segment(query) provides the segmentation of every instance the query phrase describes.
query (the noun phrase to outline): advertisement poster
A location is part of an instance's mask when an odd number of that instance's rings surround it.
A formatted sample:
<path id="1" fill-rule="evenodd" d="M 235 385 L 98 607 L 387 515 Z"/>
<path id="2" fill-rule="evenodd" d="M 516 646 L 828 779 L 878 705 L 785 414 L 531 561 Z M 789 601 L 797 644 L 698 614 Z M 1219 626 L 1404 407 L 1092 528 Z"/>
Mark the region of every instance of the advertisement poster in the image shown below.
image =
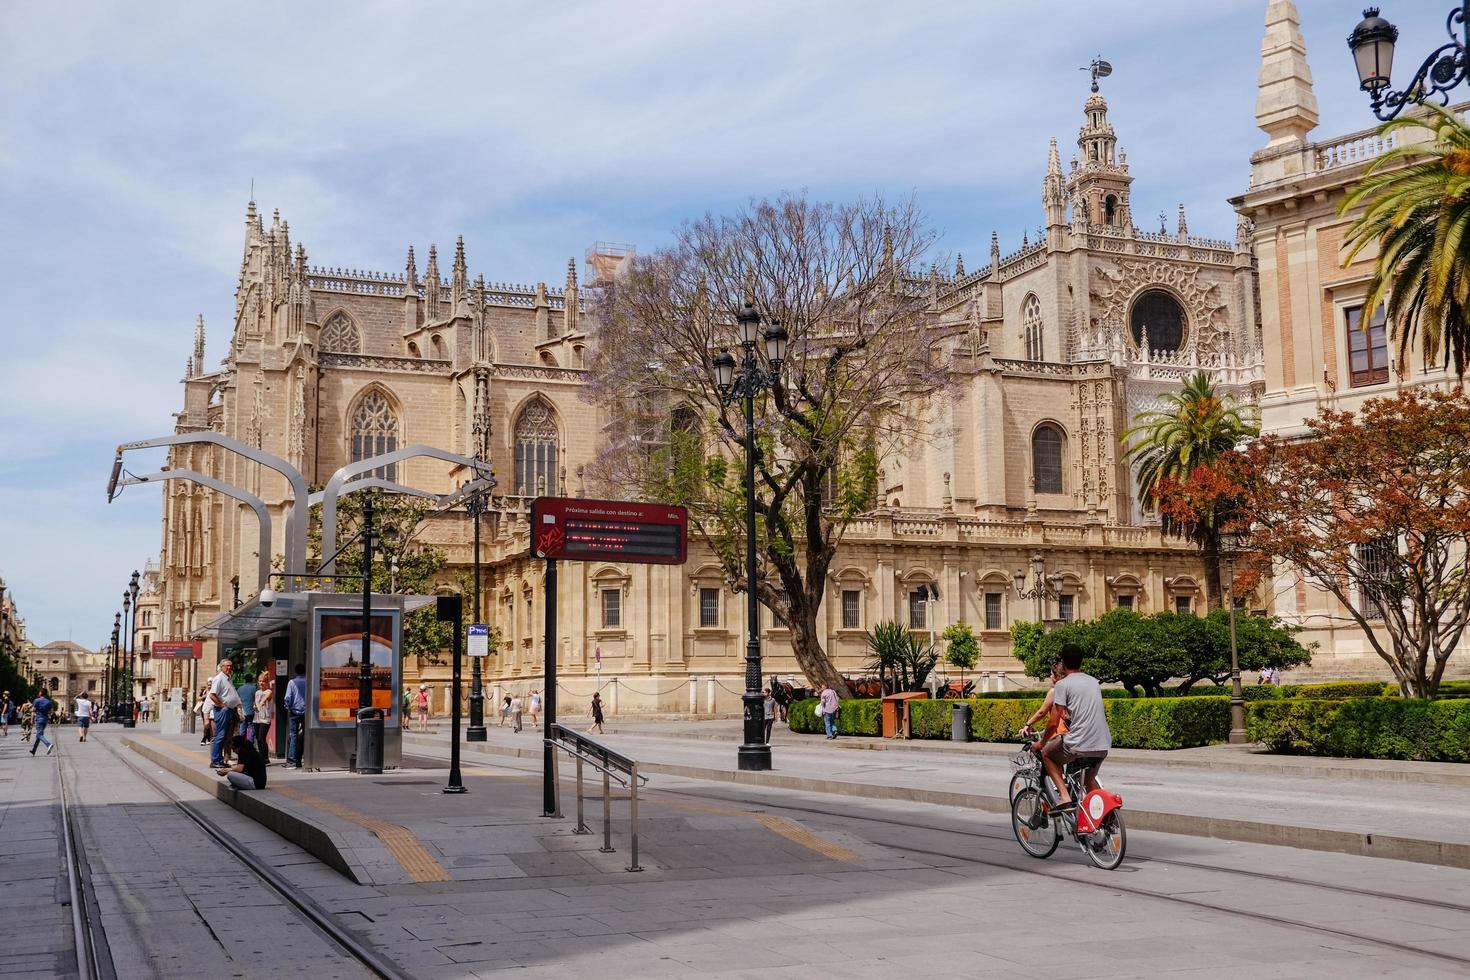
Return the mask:
<path id="1" fill-rule="evenodd" d="M 313 636 L 316 670 L 312 679 L 311 726 L 321 728 L 354 727 L 358 702 L 362 638 L 362 617 L 360 611 L 319 608 L 314 611 Z M 399 709 L 394 694 L 398 686 L 399 666 L 397 652 L 400 622 L 398 610 L 374 610 L 370 622 L 373 689 L 373 705 L 385 711 L 385 725 L 397 727 Z"/>

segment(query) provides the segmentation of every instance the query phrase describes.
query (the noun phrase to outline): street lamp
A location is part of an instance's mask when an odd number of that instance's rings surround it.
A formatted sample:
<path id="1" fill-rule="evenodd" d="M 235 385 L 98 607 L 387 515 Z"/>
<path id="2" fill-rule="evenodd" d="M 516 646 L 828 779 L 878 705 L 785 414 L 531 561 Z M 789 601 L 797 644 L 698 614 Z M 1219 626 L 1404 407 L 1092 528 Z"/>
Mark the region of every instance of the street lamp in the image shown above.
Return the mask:
<path id="1" fill-rule="evenodd" d="M 1035 599 L 1036 621 L 1045 624 L 1045 601 L 1049 599 L 1059 599 L 1062 576 L 1058 574 L 1046 575 L 1043 556 L 1035 553 L 1030 560 L 1033 584 L 1031 588 L 1026 587 L 1027 576 L 1025 570 L 1017 570 L 1013 575 L 1015 590 L 1021 599 Z"/>
<path id="2" fill-rule="evenodd" d="M 117 669 L 121 631 L 121 613 L 115 613 L 114 623 L 111 639 L 111 644 L 107 660 L 106 695 L 107 712 L 109 721 L 116 720 L 116 692 L 118 684 Z"/>
<path id="3" fill-rule="evenodd" d="M 744 742 L 738 749 L 738 769 L 764 771 L 771 769 L 771 752 L 764 736 L 764 705 L 761 690 L 761 656 L 758 626 L 758 602 L 756 582 L 755 455 L 754 399 L 758 393 L 778 387 L 780 367 L 786 355 L 788 336 L 781 324 L 773 321 L 764 331 L 760 331 L 761 315 L 748 300 L 736 316 L 742 355 L 739 366 L 728 350 L 722 349 L 711 361 L 722 404 L 728 406 L 738 399 L 744 399 L 745 439 L 747 613 L 747 635 L 745 691 L 742 697 L 744 720 Z M 757 339 L 764 340 L 765 353 L 770 369 L 761 368 L 756 350 Z"/>
<path id="4" fill-rule="evenodd" d="M 1229 628 L 1230 632 L 1230 661 L 1232 688 L 1230 703 L 1231 721 L 1229 740 L 1230 744 L 1244 744 L 1247 740 L 1245 728 L 1244 703 L 1237 646 L 1236 619 L 1236 605 L 1234 593 L 1234 569 L 1237 556 L 1248 547 L 1248 532 L 1221 532 L 1219 550 L 1226 561 Z"/>
<path id="5" fill-rule="evenodd" d="M 466 502 L 466 511 L 473 521 L 473 623 L 483 624 L 481 594 L 481 518 L 487 508 L 483 491 L 473 494 Z M 481 656 L 472 656 L 472 671 L 471 690 L 469 702 L 470 712 L 469 726 L 466 732 L 466 741 L 477 742 L 487 741 L 487 732 L 484 722 L 484 702 Z"/>
<path id="6" fill-rule="evenodd" d="M 1442 104 L 1448 104 L 1450 91 L 1467 79 L 1467 49 L 1470 45 L 1470 0 L 1464 0 L 1459 7 L 1451 10 L 1446 21 L 1446 30 L 1451 40 L 1434 51 L 1426 58 L 1404 89 L 1396 91 L 1389 90 L 1394 48 L 1399 32 L 1395 26 L 1380 16 L 1377 6 L 1364 9 L 1364 18 L 1348 37 L 1347 42 L 1354 59 L 1361 89 L 1369 93 L 1371 107 L 1378 118 L 1385 121 L 1395 118 L 1406 105 L 1422 103 L 1429 96 L 1438 96 Z"/>
<path id="7" fill-rule="evenodd" d="M 124 727 L 133 728 L 136 724 L 133 707 L 134 703 L 134 658 L 136 639 L 137 612 L 140 574 L 136 569 L 131 576 L 127 592 L 131 602 L 132 613 L 130 625 L 125 640 L 127 651 L 127 662 L 126 685 L 124 693 L 125 706 Z M 129 607 L 125 602 L 125 609 Z"/>

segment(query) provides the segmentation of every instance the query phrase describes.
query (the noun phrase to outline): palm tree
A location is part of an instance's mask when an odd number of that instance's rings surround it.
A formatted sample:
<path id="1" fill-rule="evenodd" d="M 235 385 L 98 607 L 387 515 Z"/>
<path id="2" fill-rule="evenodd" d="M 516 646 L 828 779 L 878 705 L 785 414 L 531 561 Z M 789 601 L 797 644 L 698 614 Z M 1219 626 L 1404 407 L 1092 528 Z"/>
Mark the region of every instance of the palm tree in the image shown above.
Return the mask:
<path id="1" fill-rule="evenodd" d="M 1186 483 L 1198 467 L 1211 464 L 1259 432 L 1258 422 L 1229 397 L 1218 393 L 1212 380 L 1202 371 L 1188 378 L 1180 391 L 1163 396 L 1164 407 L 1140 414 L 1123 436 L 1129 460 L 1139 465 L 1137 482 L 1145 509 L 1157 513 L 1161 489 L 1169 482 Z M 1164 512 L 1162 518 L 1164 532 L 1191 539 L 1201 548 L 1206 564 L 1207 588 L 1210 608 L 1223 606 L 1219 563 L 1219 534 L 1228 515 L 1217 510 L 1204 519 L 1186 524 Z"/>
<path id="2" fill-rule="evenodd" d="M 1340 206 L 1340 214 L 1364 203 L 1365 209 L 1347 230 L 1348 262 L 1373 243 L 1380 248 L 1364 309 L 1371 312 L 1387 297 L 1386 314 L 1400 373 L 1405 369 L 1416 330 L 1425 364 L 1440 360 L 1442 347 L 1445 364 L 1452 359 L 1457 373 L 1462 376 L 1470 359 L 1470 127 L 1442 106 L 1425 105 L 1426 115 L 1398 119 L 1382 127 L 1380 134 L 1415 128 L 1433 133 L 1431 143 L 1403 143 L 1378 158 Z M 1372 317 L 1363 316 L 1365 330 Z"/>

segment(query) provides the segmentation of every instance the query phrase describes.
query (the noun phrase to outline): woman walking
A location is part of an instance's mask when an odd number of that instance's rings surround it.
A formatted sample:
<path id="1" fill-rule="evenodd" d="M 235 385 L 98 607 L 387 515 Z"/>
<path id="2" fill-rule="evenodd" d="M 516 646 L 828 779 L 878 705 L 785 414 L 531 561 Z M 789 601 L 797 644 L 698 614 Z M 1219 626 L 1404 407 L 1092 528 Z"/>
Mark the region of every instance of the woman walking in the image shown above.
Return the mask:
<path id="1" fill-rule="evenodd" d="M 427 732 L 429 708 L 428 684 L 420 683 L 415 702 L 416 713 L 420 732 Z"/>
<path id="2" fill-rule="evenodd" d="M 200 689 L 194 709 L 195 714 L 202 720 L 200 745 L 211 744 L 213 737 L 213 730 L 212 713 L 208 711 L 208 685 Z"/>
<path id="3" fill-rule="evenodd" d="M 538 723 L 537 719 L 541 709 L 541 697 L 538 691 L 532 691 L 529 700 L 529 712 L 533 729 Z"/>
<path id="4" fill-rule="evenodd" d="M 255 747 L 265 763 L 269 765 L 268 732 L 274 716 L 274 693 L 271 684 L 271 675 L 267 672 L 260 672 L 254 700 L 253 735 Z"/>
<path id="5" fill-rule="evenodd" d="M 598 734 L 604 734 L 603 724 L 604 718 L 602 701 L 599 693 L 594 693 L 591 703 L 591 708 L 593 723 L 588 729 L 589 733 L 595 730 Z"/>
<path id="6" fill-rule="evenodd" d="M 512 699 L 510 695 L 506 695 L 500 707 L 500 720 L 499 727 L 504 727 L 510 720 Z"/>
<path id="7" fill-rule="evenodd" d="M 16 705 L 11 694 L 7 689 L 0 697 L 0 737 L 8 737 L 10 725 L 16 723 L 17 719 Z"/>

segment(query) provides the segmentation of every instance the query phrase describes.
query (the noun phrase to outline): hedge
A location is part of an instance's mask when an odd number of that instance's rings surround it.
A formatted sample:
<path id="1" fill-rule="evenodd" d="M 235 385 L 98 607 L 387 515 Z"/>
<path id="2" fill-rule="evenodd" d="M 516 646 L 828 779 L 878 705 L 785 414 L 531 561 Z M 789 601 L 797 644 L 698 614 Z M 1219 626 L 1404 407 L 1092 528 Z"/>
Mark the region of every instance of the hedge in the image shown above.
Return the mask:
<path id="1" fill-rule="evenodd" d="M 1104 704 L 1115 747 L 1165 749 L 1195 747 L 1227 739 L 1229 728 L 1229 700 L 1217 697 L 1183 697 L 1164 699 L 1106 699 Z M 1007 699 L 971 699 L 971 736 L 977 740 L 995 742 L 1020 742 L 1019 732 L 1024 723 L 1044 702 L 1041 698 Z M 951 699 L 910 701 L 910 734 L 914 739 L 948 739 L 951 734 Z"/>
<path id="2" fill-rule="evenodd" d="M 1387 685 L 1382 681 L 1353 681 L 1349 680 L 1310 684 L 1284 685 L 1280 688 L 1282 698 L 1293 698 L 1327 700 L 1340 700 L 1358 698 L 1372 698 L 1398 694 L 1398 684 Z"/>
<path id="3" fill-rule="evenodd" d="M 1248 705 L 1247 737 L 1278 752 L 1348 757 L 1427 761 L 1470 762 L 1470 699 L 1426 700 L 1378 697 L 1340 700 L 1314 699 L 1285 699 Z"/>
<path id="4" fill-rule="evenodd" d="M 881 734 L 881 701 L 877 699 L 850 699 L 840 702 L 837 727 L 839 734 L 877 736 Z M 819 700 L 813 698 L 797 701 L 789 707 L 788 720 L 791 730 L 798 733 L 815 734 L 825 732 L 823 724 L 814 712 Z"/>

